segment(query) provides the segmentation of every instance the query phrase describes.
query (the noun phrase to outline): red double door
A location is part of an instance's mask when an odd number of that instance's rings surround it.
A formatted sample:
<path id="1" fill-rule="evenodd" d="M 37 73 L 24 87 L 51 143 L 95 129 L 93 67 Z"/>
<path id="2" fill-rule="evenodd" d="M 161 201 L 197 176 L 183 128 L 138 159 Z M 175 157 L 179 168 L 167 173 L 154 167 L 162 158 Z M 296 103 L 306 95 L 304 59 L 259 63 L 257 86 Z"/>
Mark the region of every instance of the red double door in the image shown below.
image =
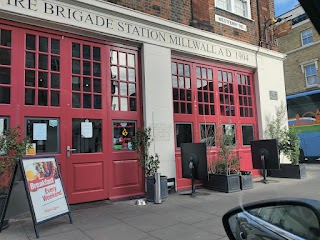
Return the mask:
<path id="1" fill-rule="evenodd" d="M 85 202 L 133 195 L 143 193 L 143 174 L 138 165 L 134 151 L 129 149 L 121 151 L 114 149 L 114 126 L 118 123 L 130 123 L 135 127 L 139 126 L 141 118 L 139 92 L 138 64 L 137 49 L 118 48 L 110 46 L 103 42 L 81 39 L 69 35 L 63 36 L 53 32 L 41 32 L 42 29 L 35 29 L 25 30 L 27 27 L 0 25 L 0 37 L 4 36 L 0 45 L 0 51 L 7 60 L 0 61 L 0 88 L 2 92 L 9 91 L 9 95 L 1 98 L 0 105 L 0 116 L 8 120 L 10 126 L 20 126 L 25 136 L 29 137 L 36 148 L 37 155 L 54 155 L 58 161 L 69 202 L 74 203 Z"/>

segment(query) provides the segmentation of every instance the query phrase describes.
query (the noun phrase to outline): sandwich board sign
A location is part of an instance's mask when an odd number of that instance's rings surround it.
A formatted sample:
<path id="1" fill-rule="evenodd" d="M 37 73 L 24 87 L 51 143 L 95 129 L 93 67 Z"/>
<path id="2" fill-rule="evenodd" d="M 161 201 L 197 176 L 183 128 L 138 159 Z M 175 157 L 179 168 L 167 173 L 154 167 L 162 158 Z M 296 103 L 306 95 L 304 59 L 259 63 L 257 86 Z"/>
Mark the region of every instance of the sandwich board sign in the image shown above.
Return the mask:
<path id="1" fill-rule="evenodd" d="M 72 221 L 69 206 L 67 200 L 57 162 L 55 157 L 49 156 L 51 157 L 28 157 L 20 159 L 20 165 L 24 181 L 34 226 L 35 233 L 38 239 L 39 235 L 36 226 L 40 224 L 61 216 L 67 214 L 69 215 L 70 224 Z"/>

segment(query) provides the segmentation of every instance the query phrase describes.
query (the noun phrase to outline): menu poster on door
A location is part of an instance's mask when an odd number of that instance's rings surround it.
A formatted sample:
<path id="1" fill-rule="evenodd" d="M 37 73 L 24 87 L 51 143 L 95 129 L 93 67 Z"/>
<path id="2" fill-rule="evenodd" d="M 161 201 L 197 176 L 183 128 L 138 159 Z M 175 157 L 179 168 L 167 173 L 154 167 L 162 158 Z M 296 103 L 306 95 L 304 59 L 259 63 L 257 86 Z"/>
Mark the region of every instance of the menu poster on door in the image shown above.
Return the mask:
<path id="1" fill-rule="evenodd" d="M 21 163 L 23 174 L 25 178 L 26 187 L 28 194 L 29 194 L 35 217 L 36 223 L 39 223 L 44 221 L 69 212 L 69 208 L 65 197 L 65 193 L 63 187 L 60 175 L 58 168 L 57 163 L 54 157 L 42 157 L 40 158 L 22 158 Z"/>
<path id="2" fill-rule="evenodd" d="M 34 123 L 33 126 L 33 140 L 47 140 L 47 124 L 45 123 Z"/>

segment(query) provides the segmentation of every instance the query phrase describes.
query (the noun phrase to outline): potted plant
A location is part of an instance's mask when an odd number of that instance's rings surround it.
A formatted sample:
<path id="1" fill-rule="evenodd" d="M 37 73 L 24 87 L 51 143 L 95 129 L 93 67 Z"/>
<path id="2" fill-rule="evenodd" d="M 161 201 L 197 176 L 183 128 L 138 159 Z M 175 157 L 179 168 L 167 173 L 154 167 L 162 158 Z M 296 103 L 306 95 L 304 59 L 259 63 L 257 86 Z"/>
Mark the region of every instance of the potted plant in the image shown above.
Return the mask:
<path id="1" fill-rule="evenodd" d="M 22 139 L 19 131 L 19 127 L 15 128 L 10 128 L 4 131 L 4 132 L 0 137 L 0 217 L 2 217 L 10 185 L 13 180 L 14 169 L 17 163 L 17 159 L 18 159 L 25 155 L 27 143 L 28 143 L 27 139 Z M 3 229 L 8 226 L 8 220 L 5 220 L 5 225 L 4 223 Z"/>
<path id="2" fill-rule="evenodd" d="M 240 170 L 238 174 L 239 174 L 240 178 L 240 186 L 241 190 L 245 190 L 253 188 L 253 180 L 252 173 L 249 171 L 242 171 Z"/>
<path id="3" fill-rule="evenodd" d="M 216 139 L 218 149 L 216 159 L 211 159 L 209 163 L 209 178 L 205 185 L 205 187 L 209 189 L 228 193 L 233 192 L 240 191 L 240 179 L 238 174 L 239 164 L 239 158 L 236 152 L 234 151 L 235 147 L 235 143 L 234 141 L 235 137 L 235 133 L 234 128 L 230 125 L 224 125 L 229 126 L 228 129 L 224 129 L 220 128 Z"/>
<path id="4" fill-rule="evenodd" d="M 140 165 L 144 169 L 146 180 L 146 195 L 147 201 L 154 201 L 154 186 L 155 178 L 154 176 L 158 169 L 160 163 L 159 156 L 156 152 L 153 156 L 149 154 L 149 149 L 151 144 L 153 140 L 151 136 L 151 128 L 150 127 L 146 128 L 138 128 L 136 134 L 132 138 L 132 146 L 133 150 L 137 153 L 137 157 Z M 165 176 L 161 176 L 160 185 L 161 183 L 161 196 L 163 202 L 168 196 L 167 177 Z"/>
<path id="5" fill-rule="evenodd" d="M 286 119 L 286 115 L 285 107 L 282 102 L 281 105 L 276 108 L 276 117 L 268 121 L 266 132 L 267 138 L 274 138 L 278 140 L 278 145 L 279 153 L 288 158 L 291 163 L 280 163 L 280 169 L 268 170 L 268 176 L 274 177 L 295 178 L 300 179 L 306 177 L 306 164 L 299 164 L 300 154 L 300 141 L 297 130 L 293 127 L 288 129 L 285 123 Z"/>

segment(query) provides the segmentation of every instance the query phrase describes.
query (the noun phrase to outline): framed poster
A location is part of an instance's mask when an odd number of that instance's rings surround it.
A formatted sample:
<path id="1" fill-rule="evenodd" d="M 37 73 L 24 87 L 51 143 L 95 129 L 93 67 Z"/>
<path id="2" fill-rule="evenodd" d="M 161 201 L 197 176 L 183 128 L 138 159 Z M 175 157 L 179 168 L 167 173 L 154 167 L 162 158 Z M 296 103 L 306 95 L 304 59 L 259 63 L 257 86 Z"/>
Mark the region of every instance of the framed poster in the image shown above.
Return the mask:
<path id="1" fill-rule="evenodd" d="M 70 212 L 69 207 L 57 163 L 55 157 L 29 157 L 20 159 L 21 163 L 21 168 L 24 179 L 26 189 L 30 204 L 31 211 L 34 219 L 34 224 L 36 225 L 62 215 L 69 214 L 70 218 Z"/>

